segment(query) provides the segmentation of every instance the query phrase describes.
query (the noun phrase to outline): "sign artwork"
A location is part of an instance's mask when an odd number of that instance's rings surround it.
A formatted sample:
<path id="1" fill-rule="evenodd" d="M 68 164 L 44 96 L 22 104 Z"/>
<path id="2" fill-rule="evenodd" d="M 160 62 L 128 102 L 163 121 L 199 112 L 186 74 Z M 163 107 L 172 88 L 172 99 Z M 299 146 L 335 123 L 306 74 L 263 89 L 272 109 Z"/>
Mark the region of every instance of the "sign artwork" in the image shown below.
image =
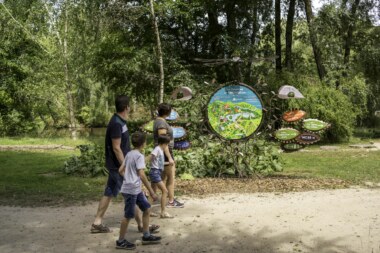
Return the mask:
<path id="1" fill-rule="evenodd" d="M 251 137 L 258 129 L 263 119 L 263 108 L 261 100 L 254 90 L 248 86 L 240 83 L 237 85 L 227 85 L 217 90 L 211 97 L 208 104 L 207 111 L 208 120 L 212 131 L 222 138 L 229 140 L 239 140 Z"/>

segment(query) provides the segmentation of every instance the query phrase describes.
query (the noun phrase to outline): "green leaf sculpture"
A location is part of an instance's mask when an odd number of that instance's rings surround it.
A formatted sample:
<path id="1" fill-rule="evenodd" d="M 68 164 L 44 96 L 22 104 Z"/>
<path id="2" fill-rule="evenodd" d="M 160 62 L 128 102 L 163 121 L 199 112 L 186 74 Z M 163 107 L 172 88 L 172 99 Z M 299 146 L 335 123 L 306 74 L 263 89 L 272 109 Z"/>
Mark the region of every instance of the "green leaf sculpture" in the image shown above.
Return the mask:
<path id="1" fill-rule="evenodd" d="M 331 125 L 323 121 L 316 119 L 305 119 L 303 122 L 303 128 L 308 131 L 317 132 L 322 131 L 326 129 Z"/>
<path id="2" fill-rule="evenodd" d="M 298 130 L 291 128 L 282 128 L 278 130 L 273 134 L 275 134 L 275 138 L 283 142 L 287 142 L 296 138 L 300 133 Z"/>

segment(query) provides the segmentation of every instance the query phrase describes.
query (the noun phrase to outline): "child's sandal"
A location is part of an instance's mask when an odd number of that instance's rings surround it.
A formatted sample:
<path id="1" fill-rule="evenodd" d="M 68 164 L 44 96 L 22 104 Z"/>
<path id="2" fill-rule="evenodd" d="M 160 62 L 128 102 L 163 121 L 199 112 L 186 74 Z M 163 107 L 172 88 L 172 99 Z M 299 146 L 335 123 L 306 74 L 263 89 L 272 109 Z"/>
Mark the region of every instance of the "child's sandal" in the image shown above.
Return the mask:
<path id="1" fill-rule="evenodd" d="M 175 217 L 172 216 L 168 213 L 164 213 L 160 215 L 160 218 L 165 219 L 170 219 Z"/>

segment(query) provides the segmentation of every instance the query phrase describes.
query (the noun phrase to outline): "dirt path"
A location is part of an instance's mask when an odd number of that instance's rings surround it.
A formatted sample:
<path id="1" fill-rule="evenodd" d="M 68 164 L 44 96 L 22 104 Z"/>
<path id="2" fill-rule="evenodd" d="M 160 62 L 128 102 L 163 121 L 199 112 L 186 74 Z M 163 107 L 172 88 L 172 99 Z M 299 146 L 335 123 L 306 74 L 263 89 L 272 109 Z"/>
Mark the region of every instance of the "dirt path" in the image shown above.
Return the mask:
<path id="1" fill-rule="evenodd" d="M 208 252 L 251 252 L 260 253 L 283 252 L 307 252 L 326 253 L 335 252 L 354 253 L 380 253 L 380 189 L 342 189 L 278 194 L 272 193 L 261 193 L 240 195 L 236 194 L 217 195 L 200 199 L 186 199 L 186 208 L 169 211 L 176 217 L 171 220 L 161 220 L 153 217 L 153 222 L 161 225 L 161 233 L 163 240 L 161 246 L 139 246 L 134 252 L 162 252 L 169 253 Z M 61 208 L 32 208 L 0 207 L 0 252 L 4 253 L 13 252 L 103 252 L 121 252 L 114 249 L 114 242 L 117 237 L 120 218 L 123 210 L 123 203 L 113 203 L 107 213 L 106 223 L 114 229 L 112 234 L 89 234 L 89 226 L 92 222 L 97 203 L 84 206 L 76 206 Z M 142 236 L 136 232 L 136 226 L 133 221 L 127 238 L 134 241 Z"/>

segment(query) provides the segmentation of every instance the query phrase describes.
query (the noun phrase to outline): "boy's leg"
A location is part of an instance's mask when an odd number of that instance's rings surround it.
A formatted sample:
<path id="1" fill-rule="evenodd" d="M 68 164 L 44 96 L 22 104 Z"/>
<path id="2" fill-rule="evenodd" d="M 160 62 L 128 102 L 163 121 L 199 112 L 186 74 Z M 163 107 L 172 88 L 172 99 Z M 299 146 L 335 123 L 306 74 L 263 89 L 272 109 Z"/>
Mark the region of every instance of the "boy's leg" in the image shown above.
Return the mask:
<path id="1" fill-rule="evenodd" d="M 117 249 L 121 249 L 132 250 L 136 248 L 136 245 L 127 241 L 125 238 L 125 237 L 130 219 L 124 218 L 123 218 L 121 222 L 119 235 L 119 239 L 116 242 L 116 247 Z"/>
<path id="2" fill-rule="evenodd" d="M 124 238 L 125 240 L 125 234 L 126 236 L 128 226 L 130 219 L 124 218 L 123 218 L 121 222 L 119 234 L 119 241 L 123 240 Z"/>
<path id="3" fill-rule="evenodd" d="M 140 209 L 139 209 L 137 205 L 136 204 L 135 211 L 135 217 L 134 217 L 136 222 L 138 225 L 138 227 L 142 227 L 142 213 Z"/>
<path id="4" fill-rule="evenodd" d="M 149 208 L 144 211 L 143 212 L 142 218 L 143 228 L 143 232 L 144 234 L 149 233 L 149 229 L 150 213 L 150 208 Z"/>
<path id="5" fill-rule="evenodd" d="M 127 232 L 129 221 L 135 217 L 135 211 L 137 195 L 126 194 L 122 194 L 125 201 L 124 212 L 124 217 L 121 222 L 119 234 L 119 238 L 116 242 L 116 248 L 119 249 L 135 249 L 136 245 L 127 241 L 125 238 L 125 236 Z"/>
<path id="6" fill-rule="evenodd" d="M 143 212 L 143 232 L 144 234 L 142 239 L 142 243 L 145 244 L 149 244 L 160 243 L 161 237 L 151 235 L 149 231 L 150 208 L 151 206 L 143 193 L 142 192 L 136 196 L 138 197 L 137 198 L 136 203 Z"/>

